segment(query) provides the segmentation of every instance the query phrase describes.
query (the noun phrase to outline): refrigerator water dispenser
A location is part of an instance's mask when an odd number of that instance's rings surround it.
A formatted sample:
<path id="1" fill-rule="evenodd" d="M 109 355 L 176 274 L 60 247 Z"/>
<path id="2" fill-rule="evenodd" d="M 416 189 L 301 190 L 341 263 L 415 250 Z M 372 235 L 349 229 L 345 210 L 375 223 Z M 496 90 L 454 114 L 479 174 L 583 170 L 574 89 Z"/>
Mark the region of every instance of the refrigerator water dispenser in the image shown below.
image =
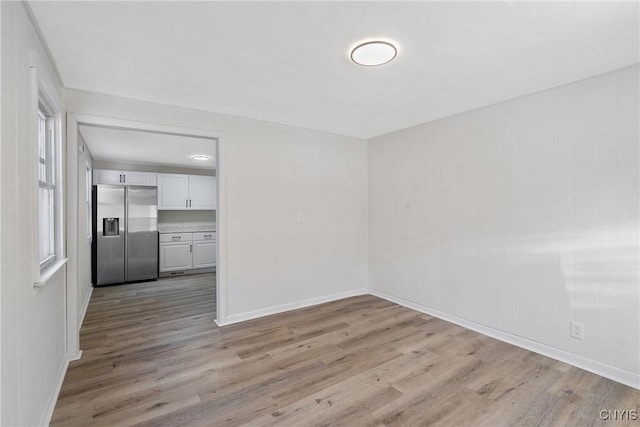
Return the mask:
<path id="1" fill-rule="evenodd" d="M 103 236 L 118 236 L 119 234 L 119 218 L 103 218 Z"/>

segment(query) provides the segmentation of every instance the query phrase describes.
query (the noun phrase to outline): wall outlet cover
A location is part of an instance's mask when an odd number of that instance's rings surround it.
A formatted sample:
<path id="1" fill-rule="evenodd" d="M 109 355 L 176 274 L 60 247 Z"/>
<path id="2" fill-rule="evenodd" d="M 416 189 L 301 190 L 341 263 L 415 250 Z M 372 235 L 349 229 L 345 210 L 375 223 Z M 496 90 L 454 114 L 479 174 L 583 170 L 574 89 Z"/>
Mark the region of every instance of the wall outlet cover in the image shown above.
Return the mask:
<path id="1" fill-rule="evenodd" d="M 584 339 L 584 324 L 578 322 L 572 321 L 570 325 L 570 333 L 571 337 L 582 340 Z"/>

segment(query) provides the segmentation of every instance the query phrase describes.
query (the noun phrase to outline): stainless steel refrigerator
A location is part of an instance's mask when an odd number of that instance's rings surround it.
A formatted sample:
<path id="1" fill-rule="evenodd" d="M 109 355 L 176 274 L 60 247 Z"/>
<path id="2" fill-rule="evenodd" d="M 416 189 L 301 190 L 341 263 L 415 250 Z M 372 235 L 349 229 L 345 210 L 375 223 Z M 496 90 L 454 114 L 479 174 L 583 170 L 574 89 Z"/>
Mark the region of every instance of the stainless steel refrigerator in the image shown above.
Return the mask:
<path id="1" fill-rule="evenodd" d="M 92 270 L 93 282 L 96 286 L 154 279 L 158 279 L 158 242 L 157 219 L 157 187 L 144 186 L 97 185 L 93 187 L 93 207 L 94 205 L 93 225 Z"/>

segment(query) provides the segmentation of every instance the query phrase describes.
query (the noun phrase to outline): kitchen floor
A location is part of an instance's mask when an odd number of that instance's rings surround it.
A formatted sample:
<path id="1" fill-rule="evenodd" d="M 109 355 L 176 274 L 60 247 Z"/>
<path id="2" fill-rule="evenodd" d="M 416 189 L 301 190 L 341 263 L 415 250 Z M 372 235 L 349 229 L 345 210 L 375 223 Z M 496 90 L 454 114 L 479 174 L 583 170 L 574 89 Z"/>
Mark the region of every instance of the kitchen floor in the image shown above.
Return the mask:
<path id="1" fill-rule="evenodd" d="M 215 310 L 214 274 L 163 279 L 153 282 L 95 289 L 81 332 L 82 359 L 70 365 L 53 417 L 52 426 L 201 426 L 276 425 L 297 427 L 311 425 L 444 425 L 495 426 L 508 425 L 631 425 L 634 421 L 601 420 L 600 410 L 640 410 L 640 392 L 624 385 L 370 295 L 355 297 L 219 328 L 214 324 Z"/>
<path id="2" fill-rule="evenodd" d="M 191 359 L 194 364 L 199 362 L 193 355 L 202 353 L 204 343 L 198 338 L 207 336 L 217 327 L 214 322 L 216 310 L 215 273 L 163 278 L 154 281 L 94 288 L 80 334 L 80 347 L 83 351 L 82 359 L 70 363 L 52 419 L 52 425 L 68 426 L 109 425 L 131 425 L 153 414 L 166 412 L 199 400 L 179 386 L 201 375 L 199 369 L 183 372 Z"/>

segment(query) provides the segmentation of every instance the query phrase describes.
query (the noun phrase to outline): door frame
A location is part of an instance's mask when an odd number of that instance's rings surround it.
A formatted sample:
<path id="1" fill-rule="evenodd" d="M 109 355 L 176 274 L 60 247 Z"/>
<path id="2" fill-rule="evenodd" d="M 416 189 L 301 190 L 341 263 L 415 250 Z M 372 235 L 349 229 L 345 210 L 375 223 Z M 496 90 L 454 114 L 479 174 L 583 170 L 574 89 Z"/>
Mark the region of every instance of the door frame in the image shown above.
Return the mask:
<path id="1" fill-rule="evenodd" d="M 66 353 L 69 360 L 80 359 L 79 334 L 82 321 L 78 308 L 78 279 L 79 275 L 78 252 L 81 238 L 84 242 L 85 236 L 77 229 L 79 204 L 77 188 L 79 170 L 78 166 L 79 140 L 79 125 L 146 132 L 209 139 L 216 142 L 216 178 L 217 184 L 216 199 L 216 227 L 218 244 L 216 274 L 216 325 L 226 324 L 227 303 L 226 296 L 226 252 L 227 238 L 226 199 L 227 176 L 225 167 L 226 161 L 226 141 L 223 133 L 218 131 L 164 125 L 160 124 L 125 120 L 78 113 L 67 113 L 66 164 L 66 229 L 67 251 L 66 317 Z"/>

